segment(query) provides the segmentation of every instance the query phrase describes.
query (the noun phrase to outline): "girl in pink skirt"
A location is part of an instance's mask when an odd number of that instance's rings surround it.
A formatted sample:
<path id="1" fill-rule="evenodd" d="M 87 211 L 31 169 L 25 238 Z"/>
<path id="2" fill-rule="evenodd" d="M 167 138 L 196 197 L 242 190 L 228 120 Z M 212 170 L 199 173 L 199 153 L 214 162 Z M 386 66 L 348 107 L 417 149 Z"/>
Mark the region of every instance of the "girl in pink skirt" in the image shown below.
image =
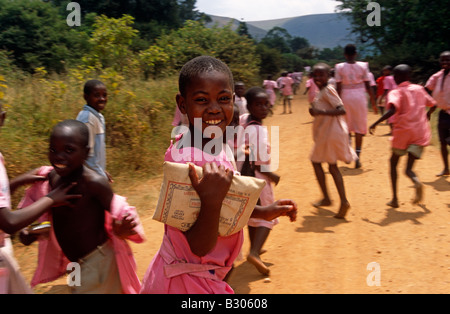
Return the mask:
<path id="1" fill-rule="evenodd" d="M 358 158 L 350 145 L 348 139 L 349 135 L 347 125 L 344 118 L 346 112 L 344 108 L 343 104 L 336 91 L 328 82 L 330 69 L 327 64 L 319 63 L 313 67 L 313 72 L 314 83 L 318 86 L 319 90 L 310 109 L 310 114 L 314 117 L 313 128 L 313 134 L 314 146 L 310 157 L 321 189 L 323 194 L 323 199 L 313 205 L 317 207 L 326 206 L 331 206 L 331 200 L 328 193 L 326 184 L 325 175 L 321 163 L 325 162 L 329 164 L 329 170 L 335 182 L 340 198 L 341 202 L 338 214 L 334 217 L 342 219 L 344 218 L 350 206 L 346 196 L 343 178 L 337 166 L 337 160 L 349 163 Z"/>
<path id="2" fill-rule="evenodd" d="M 275 200 L 274 193 L 273 184 L 278 184 L 280 177 L 267 169 L 270 165 L 270 145 L 269 143 L 267 129 L 262 126 L 263 120 L 267 117 L 269 110 L 268 96 L 262 88 L 256 87 L 252 87 L 246 93 L 247 104 L 249 113 L 240 117 L 240 124 L 245 128 L 245 134 L 248 134 L 248 139 L 244 136 L 245 145 L 249 147 L 251 156 L 250 161 L 254 162 L 255 166 L 254 177 L 265 180 L 266 184 L 261 193 L 259 200 L 260 205 L 264 206 L 272 204 Z M 258 271 L 265 275 L 269 274 L 269 269 L 261 260 L 260 255 L 262 248 L 270 233 L 273 227 L 278 223 L 278 218 L 271 221 L 255 218 L 250 218 L 248 225 L 250 242 L 251 242 L 250 252 L 246 260 L 251 263 L 256 267 Z"/>

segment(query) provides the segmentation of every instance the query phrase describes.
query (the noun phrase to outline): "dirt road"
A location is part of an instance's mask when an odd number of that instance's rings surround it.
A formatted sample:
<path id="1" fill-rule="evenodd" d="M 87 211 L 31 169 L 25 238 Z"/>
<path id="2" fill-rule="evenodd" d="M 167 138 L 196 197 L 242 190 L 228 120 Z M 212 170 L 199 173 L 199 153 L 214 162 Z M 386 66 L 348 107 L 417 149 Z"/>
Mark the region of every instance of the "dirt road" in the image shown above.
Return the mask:
<path id="1" fill-rule="evenodd" d="M 375 136 L 365 136 L 361 158 L 362 169 L 354 169 L 354 165 L 339 164 L 351 206 L 346 221 L 333 218 L 338 208 L 338 196 L 331 175 L 327 174 L 327 183 L 334 202 L 331 207 L 317 209 L 310 204 L 322 197 L 308 157 L 312 146 L 311 126 L 312 118 L 307 111 L 308 105 L 304 95 L 296 95 L 293 104 L 293 114 L 282 115 L 282 106 L 275 107 L 274 115 L 263 122 L 268 126 L 279 126 L 280 147 L 278 172 L 281 176 L 281 181 L 275 189 L 276 198 L 293 198 L 300 208 L 296 223 L 291 223 L 284 216 L 271 233 L 265 247 L 268 252 L 261 256 L 271 270 L 270 281 L 258 273 L 255 268 L 244 260 L 237 261 L 229 283 L 238 294 L 369 293 L 450 293 L 450 177 L 440 178 L 435 176 L 442 168 L 438 148 L 434 146 L 427 148 L 422 159 L 416 164 L 415 169 L 425 186 L 425 197 L 422 205 L 411 204 L 414 191 L 412 184 L 404 174 L 405 160 L 399 164 L 399 190 L 400 208 L 394 209 L 385 205 L 391 198 L 391 188 L 388 173 L 388 159 L 390 155 L 389 126 L 382 124 L 378 127 Z M 132 246 L 138 265 L 138 275 L 142 278 L 153 256 L 159 248 L 163 230 L 162 225 L 151 219 L 159 190 L 160 178 L 155 178 L 143 184 L 137 183 L 117 191 L 128 196 L 130 203 L 141 209 L 141 218 L 145 227 L 148 240 L 142 244 Z M 25 248 L 17 243 L 16 254 L 26 278 L 31 278 L 35 265 L 36 247 Z M 36 288 L 36 293 L 65 293 L 65 278 L 48 285 L 41 285 Z M 243 251 L 244 258 L 248 250 L 247 233 Z M 375 121 L 378 117 L 369 112 L 369 123 Z"/>

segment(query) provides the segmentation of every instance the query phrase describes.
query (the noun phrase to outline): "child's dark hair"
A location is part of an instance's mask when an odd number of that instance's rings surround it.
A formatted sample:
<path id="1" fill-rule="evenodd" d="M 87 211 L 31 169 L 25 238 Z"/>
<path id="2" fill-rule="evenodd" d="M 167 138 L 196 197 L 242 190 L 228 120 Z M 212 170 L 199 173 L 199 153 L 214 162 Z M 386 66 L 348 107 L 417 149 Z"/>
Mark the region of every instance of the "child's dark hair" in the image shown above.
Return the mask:
<path id="1" fill-rule="evenodd" d="M 84 88 L 83 90 L 84 94 L 89 95 L 92 91 L 92 90 L 98 86 L 105 86 L 105 85 L 102 81 L 94 79 L 92 80 L 90 80 L 85 83 Z"/>
<path id="2" fill-rule="evenodd" d="M 87 126 L 83 123 L 77 120 L 69 119 L 68 119 L 61 122 L 54 126 L 52 133 L 53 134 L 56 130 L 60 128 L 67 127 L 76 131 L 76 134 L 79 134 L 80 138 L 82 142 L 81 144 L 87 147 L 89 144 L 89 130 Z"/>
<path id="3" fill-rule="evenodd" d="M 266 90 L 260 87 L 253 87 L 249 89 L 248 89 L 245 95 L 245 97 L 247 101 L 247 105 L 250 105 L 256 97 L 262 93 L 263 94 L 267 95 Z"/>
<path id="4" fill-rule="evenodd" d="M 200 56 L 191 60 L 185 64 L 182 68 L 180 72 L 179 79 L 179 91 L 182 96 L 186 96 L 187 88 L 188 85 L 191 80 L 199 76 L 200 74 L 214 71 L 221 72 L 228 75 L 233 93 L 234 91 L 234 81 L 233 76 L 231 71 L 227 65 L 221 61 L 213 57 L 207 56 Z"/>
<path id="5" fill-rule="evenodd" d="M 314 65 L 312 71 L 313 73 L 316 70 L 325 70 L 330 76 L 331 72 L 331 68 L 328 64 L 324 63 L 318 63 Z"/>
<path id="6" fill-rule="evenodd" d="M 351 56 L 355 55 L 357 52 L 356 46 L 353 44 L 349 44 L 345 46 L 344 50 L 344 54 Z"/>

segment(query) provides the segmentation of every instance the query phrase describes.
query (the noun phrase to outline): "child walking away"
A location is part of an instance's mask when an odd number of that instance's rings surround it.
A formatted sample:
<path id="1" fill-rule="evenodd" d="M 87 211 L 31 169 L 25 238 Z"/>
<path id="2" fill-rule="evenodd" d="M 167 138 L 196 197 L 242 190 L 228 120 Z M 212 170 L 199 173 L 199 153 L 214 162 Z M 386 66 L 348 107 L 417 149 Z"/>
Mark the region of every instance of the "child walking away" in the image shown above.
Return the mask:
<path id="1" fill-rule="evenodd" d="M 345 218 L 347 212 L 350 207 L 346 195 L 343 178 L 337 166 L 338 160 L 348 163 L 355 161 L 357 157 L 348 140 L 349 135 L 347 125 L 344 118 L 345 112 L 342 101 L 339 97 L 334 87 L 328 84 L 330 67 L 322 62 L 314 66 L 312 74 L 315 83 L 318 87 L 319 91 L 310 109 L 310 114 L 314 117 L 313 128 L 313 134 L 314 146 L 311 153 L 311 159 L 317 180 L 318 180 L 324 198 L 313 205 L 317 207 L 330 206 L 332 203 L 328 193 L 324 171 L 322 167 L 322 163 L 328 163 L 330 172 L 335 183 L 340 199 L 340 206 L 338 214 L 334 217 L 341 219 Z"/>
<path id="2" fill-rule="evenodd" d="M 288 76 L 288 72 L 283 72 L 282 75 L 281 79 L 279 83 L 281 87 L 280 88 L 281 93 L 283 97 L 283 114 L 287 113 L 286 109 L 286 105 L 288 105 L 289 110 L 289 114 L 292 114 L 291 102 L 293 98 L 293 91 L 292 87 L 294 83 L 294 80 L 290 77 Z"/>
<path id="3" fill-rule="evenodd" d="M 263 81 L 263 86 L 266 92 L 269 96 L 270 109 L 271 108 L 276 104 L 276 90 L 278 89 L 278 85 L 277 82 L 272 79 L 272 75 L 268 75 L 267 79 Z"/>
<path id="4" fill-rule="evenodd" d="M 422 200 L 423 194 L 423 186 L 416 175 L 413 171 L 413 167 L 416 160 L 421 158 L 424 147 L 429 144 L 431 137 L 431 129 L 427 117 L 426 106 L 432 107 L 436 103 L 433 99 L 425 90 L 422 86 L 410 83 L 411 68 L 407 65 L 403 64 L 394 67 L 394 77 L 397 84 L 398 88 L 390 92 L 387 99 L 387 111 L 380 119 L 370 126 L 369 132 L 373 134 L 377 125 L 384 120 L 389 119 L 393 126 L 392 135 L 392 155 L 390 161 L 390 173 L 392 185 L 393 198 L 387 205 L 395 208 L 399 207 L 397 192 L 397 167 L 400 157 L 407 154 L 408 158 L 406 175 L 413 181 L 416 193 L 413 203 L 417 204 Z"/>
<path id="5" fill-rule="evenodd" d="M 11 211 L 11 194 L 20 186 L 46 180 L 45 176 L 37 175 L 37 170 L 33 170 L 10 181 L 6 172 L 4 160 L 0 152 L 0 294 L 28 294 L 32 293 L 32 289 L 26 282 L 20 271 L 19 266 L 13 255 L 13 249 L 9 234 L 13 234 L 32 223 L 41 215 L 55 206 L 67 205 L 69 201 L 79 198 L 81 195 L 69 195 L 68 191 L 74 187 L 74 184 L 68 184 L 57 188 L 39 198 L 36 198 L 34 203 L 29 205 L 20 210 Z M 6 114 L 3 110 L 0 103 L 0 127 L 3 125 Z"/>
<path id="6" fill-rule="evenodd" d="M 165 156 L 166 161 L 190 164 L 189 176 L 200 200 L 200 211 L 196 221 L 189 230 L 183 232 L 166 224 L 161 247 L 153 259 L 144 277 L 141 293 L 171 294 L 190 294 L 194 293 L 211 294 L 226 294 L 233 293 L 232 289 L 224 280 L 240 251 L 243 243 L 243 230 L 228 236 L 218 236 L 218 229 L 221 205 L 230 186 L 234 173 L 232 156 L 228 156 L 223 148 L 227 145 L 220 145 L 221 149 L 213 150 L 210 145 L 212 140 L 222 143 L 223 139 L 218 132 L 223 134 L 233 117 L 233 97 L 234 89 L 233 76 L 230 70 L 223 62 L 209 56 L 200 56 L 186 63 L 181 70 L 179 78 L 179 93 L 176 98 L 180 111 L 188 115 L 191 131 L 181 135 L 168 149 Z M 287 215 L 294 221 L 297 207 L 292 200 L 282 200 L 268 206 L 256 206 L 251 217 L 262 218 L 270 221 L 281 215 Z M 203 168 L 203 175 L 200 180 L 197 176 L 193 164 Z M 210 126 L 214 126 L 215 134 L 207 136 Z"/>
<path id="7" fill-rule="evenodd" d="M 86 164 L 92 169 L 98 173 L 108 178 L 110 182 L 112 182 L 112 178 L 106 170 L 106 157 L 105 134 L 105 121 L 104 116 L 99 112 L 105 109 L 107 102 L 107 89 L 103 82 L 96 80 L 88 80 L 84 86 L 84 97 L 86 104 L 79 113 L 76 119 L 86 124 L 89 130 L 89 145 L 90 149 Z"/>
<path id="8" fill-rule="evenodd" d="M 262 88 L 254 87 L 248 90 L 245 96 L 247 100 L 249 114 L 241 116 L 240 124 L 244 127 L 244 134 L 248 136 L 243 144 L 249 148 L 250 154 L 249 162 L 254 163 L 254 177 L 265 180 L 266 184 L 261 193 L 259 201 L 259 205 L 266 206 L 272 204 L 275 200 L 273 188 L 273 184 L 277 185 L 280 179 L 278 175 L 269 171 L 270 161 L 267 156 L 270 156 L 270 145 L 268 141 L 267 129 L 261 125 L 263 121 L 267 116 L 269 108 L 268 96 Z M 252 263 L 263 275 L 268 275 L 270 271 L 268 267 L 262 262 L 260 255 L 262 248 L 268 237 L 273 227 L 278 223 L 278 219 L 270 221 L 254 218 L 250 218 L 248 225 L 249 233 L 249 237 L 251 245 L 249 254 L 246 260 Z"/>
<path id="9" fill-rule="evenodd" d="M 70 286 L 71 293 L 115 293 L 137 293 L 140 289 L 140 283 L 136 273 L 136 265 L 130 248 L 124 239 L 127 238 L 139 243 L 144 240 L 142 227 L 139 223 L 136 209 L 128 205 L 125 198 L 114 194 L 106 178 L 84 165 L 89 151 L 89 131 L 85 124 L 75 120 L 65 120 L 55 126 L 50 137 L 49 154 L 50 167 L 40 167 L 38 174 L 47 177 L 48 181 L 36 183 L 27 190 L 19 208 L 30 206 L 40 197 L 72 182 L 76 182 L 73 192 L 82 195 L 77 201 L 65 206 L 54 207 L 46 214 L 40 217 L 39 221 L 50 221 L 52 226 L 47 240 L 39 239 L 39 248 L 38 265 L 32 281 L 32 286 L 54 280 L 66 273 L 69 262 L 79 263 L 80 269 L 80 285 L 74 284 Z"/>
<path id="10" fill-rule="evenodd" d="M 375 107 L 375 102 L 374 95 L 370 86 L 368 64 L 365 62 L 356 61 L 357 54 L 356 47 L 350 44 L 345 47 L 344 54 L 346 62 L 335 65 L 335 74 L 337 85 L 337 91 L 343 102 L 346 113 L 346 119 L 350 134 L 355 133 L 355 150 L 358 156 L 355 164 L 355 168 L 361 168 L 360 157 L 362 149 L 363 138 L 367 132 L 367 121 L 368 109 L 366 91 L 370 96 L 372 107 Z"/>
<path id="11" fill-rule="evenodd" d="M 438 123 L 438 131 L 441 149 L 441 154 L 445 169 L 436 176 L 446 176 L 450 175 L 448 155 L 448 145 L 450 145 L 450 51 L 446 51 L 440 54 L 440 62 L 442 69 L 430 77 L 425 87 L 437 102 L 437 106 L 441 109 L 439 114 Z M 432 113 L 435 111 L 436 107 L 434 107 L 428 111 L 428 118 L 430 119 Z"/>

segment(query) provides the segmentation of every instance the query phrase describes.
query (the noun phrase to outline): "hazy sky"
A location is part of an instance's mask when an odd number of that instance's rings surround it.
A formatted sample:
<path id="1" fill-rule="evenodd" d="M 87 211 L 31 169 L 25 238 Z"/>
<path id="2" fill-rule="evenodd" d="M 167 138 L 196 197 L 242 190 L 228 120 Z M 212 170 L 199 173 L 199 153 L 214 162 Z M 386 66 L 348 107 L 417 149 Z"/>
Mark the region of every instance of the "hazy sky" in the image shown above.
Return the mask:
<path id="1" fill-rule="evenodd" d="M 322 13 L 333 13 L 336 7 L 340 2 L 333 0 L 246 0 L 196 0 L 196 6 L 197 10 L 208 14 L 234 18 L 239 20 L 250 21 L 266 20 L 283 18 Z"/>

